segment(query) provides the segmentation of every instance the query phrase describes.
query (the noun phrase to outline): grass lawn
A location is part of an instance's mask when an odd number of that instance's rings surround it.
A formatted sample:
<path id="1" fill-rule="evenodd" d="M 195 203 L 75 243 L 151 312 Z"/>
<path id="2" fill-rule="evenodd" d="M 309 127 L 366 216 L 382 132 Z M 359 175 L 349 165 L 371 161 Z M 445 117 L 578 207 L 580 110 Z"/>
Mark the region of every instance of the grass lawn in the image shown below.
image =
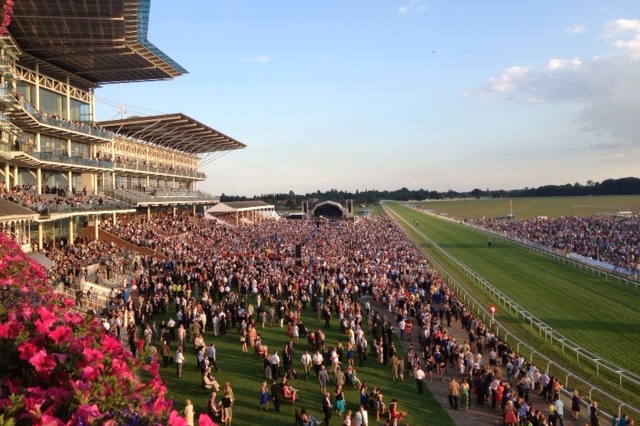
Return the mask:
<path id="1" fill-rule="evenodd" d="M 609 281 L 550 259 L 520 249 L 514 245 L 496 241 L 491 249 L 487 248 L 486 235 L 458 224 L 432 217 L 390 202 L 390 207 L 410 222 L 414 219 L 420 220 L 419 232 L 406 230 L 417 239 L 424 241 L 425 234 L 441 247 L 483 277 L 525 309 L 566 337 L 602 358 L 615 363 L 632 372 L 640 371 L 640 362 L 633 349 L 640 334 L 640 313 L 637 308 L 640 300 L 640 293 L 631 287 Z M 553 347 L 539 337 L 537 331 L 527 326 L 505 307 L 498 310 L 496 319 L 513 327 L 514 333 L 549 357 L 574 369 L 570 359 L 557 351 L 559 344 Z M 488 304 L 497 302 L 489 294 L 450 264 L 425 242 L 421 247 L 435 257 L 440 256 L 438 260 L 474 297 Z M 625 390 L 617 388 L 617 378 L 609 383 L 613 395 L 625 395 Z M 630 392 L 628 395 L 634 406 L 640 406 L 640 400 Z M 584 378 L 594 383 L 604 377 L 594 378 L 592 373 L 587 373 Z"/>
<path id="2" fill-rule="evenodd" d="M 534 218 L 538 216 L 556 217 L 567 216 L 587 216 L 601 214 L 614 214 L 620 211 L 631 211 L 637 214 L 640 210 L 640 196 L 585 196 L 581 197 L 543 197 L 521 198 L 492 198 L 453 200 L 438 200 L 426 201 L 411 203 L 424 209 L 458 218 L 492 218 L 506 215 L 512 212 L 516 219 Z"/>
<path id="3" fill-rule="evenodd" d="M 212 332 L 205 332 L 204 337 L 206 343 L 215 342 L 217 350 L 217 362 L 220 372 L 214 373 L 219 383 L 230 382 L 236 399 L 233 410 L 233 418 L 232 425 L 243 426 L 268 424 L 273 425 L 292 425 L 294 420 L 294 409 L 304 407 L 319 420 L 323 420 L 322 407 L 322 400 L 313 370 L 308 382 L 301 379 L 291 381 L 293 385 L 298 391 L 299 399 L 295 404 L 281 403 L 280 413 L 276 413 L 271 405 L 268 412 L 259 412 L 259 397 L 260 385 L 264 377 L 262 359 L 256 358 L 252 347 L 245 353 L 241 352 L 239 340 L 235 330 L 223 337 L 214 338 Z M 407 377 L 404 382 L 395 383 L 391 381 L 388 369 L 379 364 L 370 357 L 362 368 L 356 367 L 358 377 L 367 384 L 369 389 L 376 385 L 382 389 L 387 404 L 395 397 L 399 402 L 399 409 L 410 412 L 407 422 L 412 425 L 443 426 L 454 425 L 448 414 L 432 396 L 425 385 L 425 394 L 418 395 L 414 379 Z M 196 356 L 191 346 L 185 352 L 187 360 L 181 379 L 176 378 L 175 367 L 160 368 L 160 374 L 167 384 L 168 390 L 168 397 L 173 399 L 175 408 L 182 411 L 186 399 L 191 399 L 196 413 L 196 421 L 199 413 L 206 412 L 209 393 L 204 393 L 200 385 L 200 373 L 196 365 Z M 281 358 L 281 350 L 286 341 L 285 328 L 268 327 L 258 330 L 264 344 L 268 345 L 270 353 L 277 348 Z M 346 334 L 341 334 L 335 317 L 332 321 L 332 329 L 324 331 L 326 335 L 326 346 L 335 346 L 340 340 L 346 348 Z M 304 349 L 308 348 L 306 338 L 301 338 L 299 343 L 294 345 L 294 366 L 299 374 L 302 370 L 299 361 Z M 355 412 L 358 408 L 359 398 L 358 390 L 345 390 L 345 397 L 347 408 Z M 307 327 L 313 330 L 323 325 L 325 321 L 317 322 L 314 314 L 308 310 L 303 312 L 302 318 Z M 340 425 L 341 421 L 334 415 L 331 419 L 330 425 Z M 163 319 L 168 319 L 170 315 L 154 317 L 157 324 Z M 370 413 L 370 424 L 375 425 L 374 416 Z M 174 352 L 176 347 L 175 342 L 171 347 Z"/>

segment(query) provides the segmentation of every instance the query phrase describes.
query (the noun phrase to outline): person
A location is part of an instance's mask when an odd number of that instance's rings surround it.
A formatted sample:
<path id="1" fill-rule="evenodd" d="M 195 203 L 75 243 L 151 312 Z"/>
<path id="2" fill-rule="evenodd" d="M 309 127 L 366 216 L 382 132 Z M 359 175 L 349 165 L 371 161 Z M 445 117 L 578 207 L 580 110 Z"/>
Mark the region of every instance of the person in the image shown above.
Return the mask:
<path id="1" fill-rule="evenodd" d="M 280 400 L 282 392 L 282 390 L 281 386 L 275 378 L 272 379 L 271 392 L 271 396 L 275 411 L 278 412 L 280 411 Z"/>
<path id="2" fill-rule="evenodd" d="M 222 408 L 221 403 L 220 403 L 215 400 L 217 395 L 216 392 L 212 392 L 209 399 L 208 404 L 208 413 L 212 420 L 215 420 L 221 416 L 222 412 Z"/>
<path id="3" fill-rule="evenodd" d="M 297 397 L 297 390 L 293 388 L 290 384 L 286 382 L 286 378 L 284 378 L 283 377 L 281 387 L 282 385 L 283 399 L 284 399 L 288 401 L 292 404 L 296 401 Z"/>
<path id="4" fill-rule="evenodd" d="M 267 386 L 267 382 L 263 381 L 261 385 L 260 394 L 260 411 L 268 411 L 268 404 L 269 398 Z"/>
<path id="5" fill-rule="evenodd" d="M 329 421 L 332 415 L 332 406 L 329 392 L 325 391 L 323 399 L 323 408 L 324 418 L 323 420 L 325 425 L 327 426 L 329 425 Z"/>
<path id="6" fill-rule="evenodd" d="M 468 410 L 470 399 L 470 387 L 468 383 L 466 378 L 463 378 L 460 387 L 461 404 L 464 409 Z"/>
<path id="7" fill-rule="evenodd" d="M 163 361 L 163 367 L 166 368 L 169 363 L 170 357 L 171 355 L 170 348 L 168 345 L 167 341 L 163 340 L 161 346 L 161 354 Z"/>
<path id="8" fill-rule="evenodd" d="M 191 399 L 187 399 L 185 403 L 184 414 L 187 426 L 194 426 L 194 407 L 190 400 Z"/>
<path id="9" fill-rule="evenodd" d="M 557 421 L 556 414 L 556 407 L 554 403 L 553 402 L 549 402 L 547 408 L 548 414 L 549 412 L 548 418 L 549 424 L 553 426 L 556 426 Z"/>
<path id="10" fill-rule="evenodd" d="M 376 421 L 380 421 L 379 420 L 380 415 L 385 413 L 386 409 L 386 407 L 383 401 L 383 394 L 379 392 L 375 394 L 375 398 L 373 404 L 374 409 L 376 417 Z M 374 388 L 374 392 L 375 390 L 377 388 Z"/>
<path id="11" fill-rule="evenodd" d="M 216 392 L 218 392 L 220 388 L 219 384 L 215 378 L 211 373 L 211 372 L 210 368 L 207 368 L 203 374 L 202 377 L 202 383 L 203 389 L 208 390 L 213 390 Z"/>
<path id="12" fill-rule="evenodd" d="M 448 386 L 448 397 L 451 408 L 457 410 L 458 408 L 458 398 L 460 390 L 460 385 L 456 380 L 454 376 L 452 376 Z"/>
<path id="13" fill-rule="evenodd" d="M 301 358 L 301 363 L 304 371 L 305 377 L 305 381 L 308 380 L 309 374 L 310 374 L 311 366 L 312 361 L 311 356 L 308 352 L 308 350 L 305 350 Z"/>
<path id="14" fill-rule="evenodd" d="M 571 415 L 574 420 L 578 420 L 579 415 L 581 407 L 580 408 L 581 399 L 580 397 L 577 389 L 573 389 L 571 399 Z"/>
<path id="15" fill-rule="evenodd" d="M 593 401 L 591 407 L 590 422 L 590 426 L 599 426 L 599 410 L 598 405 L 596 401 Z"/>
<path id="16" fill-rule="evenodd" d="M 181 378 L 182 376 L 183 363 L 185 362 L 185 358 L 183 354 L 183 350 L 181 346 L 179 346 L 176 352 L 175 359 L 176 369 L 176 373 L 178 378 Z"/>
<path id="17" fill-rule="evenodd" d="M 416 381 L 419 396 L 423 394 L 423 389 L 425 374 L 423 370 L 417 365 L 414 368 L 414 374 L 413 374 Z"/>
<path id="18" fill-rule="evenodd" d="M 358 411 L 355 413 L 354 420 L 354 426 L 368 426 L 368 413 L 364 406 L 360 403 Z"/>
<path id="19" fill-rule="evenodd" d="M 351 422 L 352 412 L 351 410 L 347 410 L 343 417 L 342 426 L 351 426 Z"/>
<path id="20" fill-rule="evenodd" d="M 397 403 L 396 399 L 392 399 L 389 405 L 389 420 L 392 425 L 399 425 L 401 422 L 403 417 L 407 416 L 409 413 L 407 412 L 399 411 L 397 407 Z"/>
<path id="21" fill-rule="evenodd" d="M 556 393 L 553 398 L 554 400 L 554 404 L 556 408 L 556 419 L 560 421 L 559 422 L 560 426 L 564 426 L 563 421 L 563 414 L 564 404 L 560 398 L 560 394 Z"/>
<path id="22" fill-rule="evenodd" d="M 328 379 L 329 378 L 328 373 L 324 365 L 323 364 L 320 368 L 318 375 L 318 380 L 320 387 L 320 392 L 322 393 L 326 392 L 327 385 Z"/>
<path id="23" fill-rule="evenodd" d="M 301 420 L 303 426 L 318 426 L 319 424 L 318 420 L 312 415 L 311 415 L 307 413 L 305 408 L 303 407 L 300 412 L 300 422 Z"/>
<path id="24" fill-rule="evenodd" d="M 506 404 L 503 411 L 503 422 L 505 426 L 516 426 L 518 422 L 518 417 L 512 400 L 509 400 Z"/>
<path id="25" fill-rule="evenodd" d="M 232 417 L 232 410 L 233 402 L 232 397 L 229 390 L 225 390 L 224 395 L 221 401 L 222 405 L 222 417 L 221 419 L 222 423 L 228 426 L 231 425 Z"/>
<path id="26" fill-rule="evenodd" d="M 343 386 L 337 385 L 334 392 L 334 407 L 335 411 L 339 413 L 341 415 L 345 412 L 345 408 L 344 393 L 342 387 Z"/>

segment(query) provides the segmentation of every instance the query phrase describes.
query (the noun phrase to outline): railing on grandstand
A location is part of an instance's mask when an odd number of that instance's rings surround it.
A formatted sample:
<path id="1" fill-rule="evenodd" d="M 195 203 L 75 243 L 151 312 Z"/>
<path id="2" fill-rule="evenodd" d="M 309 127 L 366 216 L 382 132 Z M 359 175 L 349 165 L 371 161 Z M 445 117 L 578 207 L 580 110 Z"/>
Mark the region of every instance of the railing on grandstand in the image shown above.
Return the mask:
<path id="1" fill-rule="evenodd" d="M 89 159 L 79 156 L 72 156 L 61 154 L 57 154 L 50 152 L 35 152 L 30 155 L 39 160 L 44 161 L 63 163 L 74 165 L 88 166 L 92 167 L 109 169 L 113 169 L 113 162 L 108 161 Z"/>
<path id="2" fill-rule="evenodd" d="M 195 171 L 156 167 L 143 164 L 139 164 L 127 163 L 120 161 L 115 161 L 113 166 L 117 169 L 121 169 L 140 172 L 146 172 L 150 173 L 163 174 L 173 176 L 190 177 L 200 179 L 204 179 L 207 177 L 204 173 Z"/>
<path id="3" fill-rule="evenodd" d="M 181 202 L 204 201 L 209 201 L 213 203 L 219 202 L 219 197 L 215 196 L 199 191 L 177 190 L 154 188 L 149 188 L 144 191 L 139 190 L 108 187 L 104 191 L 107 196 L 133 204 L 169 201 Z"/>
<path id="4" fill-rule="evenodd" d="M 588 394 L 589 399 L 605 399 L 609 401 L 611 406 L 618 406 L 618 415 L 631 411 L 640 417 L 640 410 L 609 394 L 564 368 L 509 332 L 506 326 L 495 320 L 492 314 L 479 302 L 439 263 L 428 253 L 421 250 L 427 259 L 443 278 L 449 287 L 453 288 L 458 297 L 473 314 L 479 318 L 495 332 L 497 337 L 508 344 L 510 338 L 516 341 L 515 347 L 517 353 L 524 354 L 528 352 L 530 362 L 540 366 L 546 365 L 544 370 L 564 379 L 562 392 L 568 394 L 570 389 L 576 388 L 580 390 L 580 394 Z M 549 339 L 550 343 L 557 342 L 561 344 L 563 352 L 568 351 L 575 353 L 578 362 L 588 363 L 595 371 L 600 376 L 600 369 L 606 370 L 613 376 L 618 378 L 620 387 L 626 384 L 640 385 L 640 378 L 635 374 L 624 370 L 605 362 L 601 359 L 556 333 L 548 326 L 528 313 L 505 295 L 493 288 L 492 294 L 500 299 L 504 306 L 514 311 L 533 327 L 538 327 L 540 335 Z M 392 214 L 407 227 L 420 235 L 448 259 L 460 267 L 460 263 L 411 224 L 383 205 L 387 214 Z M 478 281 L 477 274 L 463 265 L 464 272 L 472 277 L 488 289 L 490 285 L 486 280 Z M 416 247 L 420 250 L 420 242 L 408 235 Z M 607 412 L 601 414 L 611 417 Z M 513 347 L 514 343 L 509 343 Z"/>
<path id="5" fill-rule="evenodd" d="M 38 111 L 30 104 L 25 100 L 18 101 L 20 105 L 25 111 L 39 122 L 46 125 L 55 127 L 104 139 L 109 140 L 113 140 L 114 133 L 103 129 L 96 128 L 90 124 L 60 119 L 55 117 L 49 116 Z"/>

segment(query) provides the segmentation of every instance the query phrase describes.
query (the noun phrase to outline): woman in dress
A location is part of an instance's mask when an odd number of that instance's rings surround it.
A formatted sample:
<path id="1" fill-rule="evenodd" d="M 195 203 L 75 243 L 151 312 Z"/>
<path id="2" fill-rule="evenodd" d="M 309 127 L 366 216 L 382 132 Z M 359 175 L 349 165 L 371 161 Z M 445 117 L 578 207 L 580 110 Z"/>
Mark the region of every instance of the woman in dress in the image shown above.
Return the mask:
<path id="1" fill-rule="evenodd" d="M 389 405 L 389 419 L 393 425 L 399 425 L 401 422 L 403 417 L 409 414 L 408 412 L 403 412 L 398 410 L 397 406 L 397 402 L 396 399 L 392 399 Z"/>
<path id="2" fill-rule="evenodd" d="M 260 394 L 260 411 L 268 411 L 268 403 L 269 399 L 267 383 L 266 381 L 263 381 L 261 385 Z"/>
<path id="3" fill-rule="evenodd" d="M 577 389 L 574 389 L 572 393 L 571 400 L 571 415 L 574 420 L 578 420 L 578 418 L 580 411 L 580 407 L 581 399 L 580 397 Z"/>
<path id="4" fill-rule="evenodd" d="M 241 344 L 241 348 L 242 352 L 247 352 L 247 340 L 248 334 L 246 328 L 243 328 L 240 333 L 240 337 L 239 339 Z"/>
<path id="5" fill-rule="evenodd" d="M 505 426 L 516 426 L 518 422 L 517 413 L 513 403 L 510 399 L 506 405 L 504 409 L 503 416 L 503 421 Z"/>
<path id="6" fill-rule="evenodd" d="M 590 421 L 590 425 L 593 426 L 599 426 L 599 410 L 598 405 L 596 401 L 593 401 L 592 405 L 591 406 Z"/>
<path id="7" fill-rule="evenodd" d="M 466 378 L 463 378 L 460 387 L 461 404 L 464 409 L 468 411 L 470 397 L 469 392 L 469 385 Z"/>
<path id="8" fill-rule="evenodd" d="M 368 407 L 368 400 L 369 396 L 367 393 L 367 387 L 365 382 L 362 382 L 360 386 L 360 405 L 363 405 L 365 408 Z"/>
<path id="9" fill-rule="evenodd" d="M 334 408 L 341 416 L 344 414 L 345 410 L 345 406 L 344 395 L 343 390 L 341 385 L 337 385 L 334 392 L 334 397 L 335 399 L 334 404 Z"/>

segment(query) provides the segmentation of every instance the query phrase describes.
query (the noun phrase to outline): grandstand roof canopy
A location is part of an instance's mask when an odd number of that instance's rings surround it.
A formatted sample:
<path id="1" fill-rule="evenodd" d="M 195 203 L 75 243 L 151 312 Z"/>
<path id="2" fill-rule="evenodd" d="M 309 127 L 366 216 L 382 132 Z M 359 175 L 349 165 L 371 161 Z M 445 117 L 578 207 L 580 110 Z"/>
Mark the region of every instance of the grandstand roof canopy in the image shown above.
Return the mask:
<path id="1" fill-rule="evenodd" d="M 20 0 L 15 2 L 8 30 L 21 51 L 95 84 L 170 79 L 188 72 L 147 40 L 150 0 Z"/>
<path id="2" fill-rule="evenodd" d="M 220 151 L 226 151 L 245 148 L 245 145 L 181 113 L 143 117 L 133 117 L 117 120 L 98 122 L 100 127 L 131 138 L 144 140 L 145 142 L 191 154 L 201 154 Z"/>

